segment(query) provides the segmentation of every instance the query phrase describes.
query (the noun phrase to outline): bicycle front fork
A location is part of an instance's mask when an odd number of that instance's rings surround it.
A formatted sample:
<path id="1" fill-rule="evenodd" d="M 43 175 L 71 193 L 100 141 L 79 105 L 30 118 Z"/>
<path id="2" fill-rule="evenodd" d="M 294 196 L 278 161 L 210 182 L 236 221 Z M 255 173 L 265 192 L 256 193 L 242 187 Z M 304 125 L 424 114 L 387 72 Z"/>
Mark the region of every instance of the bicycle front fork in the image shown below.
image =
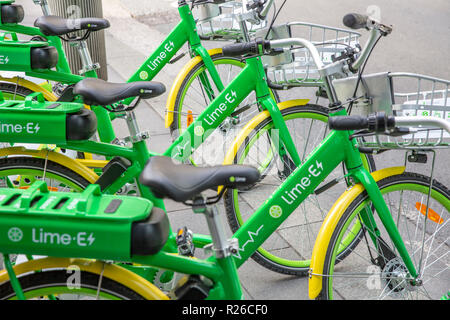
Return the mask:
<path id="1" fill-rule="evenodd" d="M 418 275 L 417 271 L 408 252 L 390 211 L 386 203 L 376 182 L 367 170 L 363 169 L 360 169 L 353 172 L 353 176 L 360 182 L 362 183 L 381 221 L 404 264 L 412 278 L 416 279 Z M 387 255 L 394 254 L 388 247 L 385 242 L 378 237 L 380 235 L 379 230 L 374 219 L 373 213 L 370 207 L 368 205 L 360 214 L 364 226 L 368 229 L 375 246 L 379 253 L 385 253 L 390 251 Z"/>

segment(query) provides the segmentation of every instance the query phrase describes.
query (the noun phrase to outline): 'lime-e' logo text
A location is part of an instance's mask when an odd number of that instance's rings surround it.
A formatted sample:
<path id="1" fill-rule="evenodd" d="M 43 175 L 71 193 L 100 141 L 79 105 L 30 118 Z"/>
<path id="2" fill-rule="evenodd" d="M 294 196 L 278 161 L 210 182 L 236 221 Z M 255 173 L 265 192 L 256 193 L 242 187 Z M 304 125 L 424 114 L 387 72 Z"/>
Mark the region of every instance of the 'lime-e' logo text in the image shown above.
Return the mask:
<path id="1" fill-rule="evenodd" d="M 94 243 L 95 239 L 93 233 L 88 234 L 85 232 L 79 232 L 73 237 L 67 233 L 62 234 L 55 232 L 47 232 L 42 228 L 38 229 L 34 228 L 32 230 L 32 241 L 35 243 L 49 244 L 64 245 L 70 245 L 74 240 L 77 245 L 83 247 L 90 246 Z"/>
<path id="2" fill-rule="evenodd" d="M 299 183 L 293 188 L 289 191 L 285 191 L 285 196 L 284 194 L 281 198 L 288 204 L 292 204 L 302 193 L 304 191 L 311 185 L 311 177 L 317 177 L 321 175 L 323 170 L 323 166 L 321 162 L 316 161 L 316 164 L 310 165 L 308 169 L 309 175 L 302 178 L 301 178 Z"/>
<path id="3" fill-rule="evenodd" d="M 19 124 L 4 123 L 0 123 L 0 133 L 21 133 L 36 134 L 39 132 L 40 128 L 38 123 L 29 122 L 29 123 L 23 125 Z"/>
<path id="4" fill-rule="evenodd" d="M 205 120 L 209 125 L 211 125 L 221 116 L 223 112 L 227 110 L 229 104 L 231 104 L 236 101 L 236 96 L 237 98 L 236 92 L 232 90 L 232 91 L 228 93 L 224 96 L 226 101 L 220 104 L 216 110 L 210 114 L 206 115 Z"/>
<path id="5" fill-rule="evenodd" d="M 151 61 L 146 65 L 153 71 L 157 69 L 157 68 L 161 63 L 167 57 L 169 52 L 173 51 L 174 47 L 174 44 L 171 40 L 170 42 L 165 44 L 164 46 L 164 50 L 152 61 Z"/>
<path id="6" fill-rule="evenodd" d="M 8 64 L 9 62 L 9 57 L 7 56 L 0 55 L 0 64 Z"/>

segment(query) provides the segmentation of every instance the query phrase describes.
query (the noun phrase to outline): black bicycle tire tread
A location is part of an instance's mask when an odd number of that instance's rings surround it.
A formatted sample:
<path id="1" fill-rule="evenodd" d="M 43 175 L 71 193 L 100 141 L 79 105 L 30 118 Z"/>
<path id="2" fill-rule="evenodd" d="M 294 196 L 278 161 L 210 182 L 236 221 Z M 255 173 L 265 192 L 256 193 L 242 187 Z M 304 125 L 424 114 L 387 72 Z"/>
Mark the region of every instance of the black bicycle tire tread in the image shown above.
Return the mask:
<path id="1" fill-rule="evenodd" d="M 67 279 L 73 273 L 68 273 L 66 269 L 61 270 L 51 270 L 49 271 L 45 270 L 40 272 L 27 274 L 23 276 L 18 277 L 19 282 L 24 293 L 31 290 L 35 289 L 44 285 L 57 286 L 55 285 L 67 284 Z M 103 275 L 101 285 L 102 289 L 106 289 L 106 293 L 110 294 L 115 293 L 122 297 L 132 300 L 141 300 L 145 298 L 129 288 Z M 80 271 L 81 287 L 95 289 L 99 282 L 99 275 L 85 271 Z M 0 285 L 0 300 L 8 299 L 15 296 L 15 295 L 10 282 L 6 282 Z"/>
<path id="2" fill-rule="evenodd" d="M 14 84 L 15 83 L 10 83 L 0 82 L 0 91 L 5 92 L 12 94 L 16 93 L 23 97 L 25 97 L 33 93 L 33 91 L 23 86 Z"/>
<path id="3" fill-rule="evenodd" d="M 0 159 L 0 171 L 7 170 L 11 168 L 15 169 L 22 168 L 30 168 L 38 170 L 43 170 L 45 165 L 45 159 L 30 157 L 13 156 L 9 157 Z M 59 175 L 65 178 L 69 179 L 74 182 L 80 187 L 86 187 L 91 183 L 79 175 L 69 168 L 57 163 L 50 160 L 47 160 L 46 168 L 47 172 L 51 172 L 53 174 Z"/>

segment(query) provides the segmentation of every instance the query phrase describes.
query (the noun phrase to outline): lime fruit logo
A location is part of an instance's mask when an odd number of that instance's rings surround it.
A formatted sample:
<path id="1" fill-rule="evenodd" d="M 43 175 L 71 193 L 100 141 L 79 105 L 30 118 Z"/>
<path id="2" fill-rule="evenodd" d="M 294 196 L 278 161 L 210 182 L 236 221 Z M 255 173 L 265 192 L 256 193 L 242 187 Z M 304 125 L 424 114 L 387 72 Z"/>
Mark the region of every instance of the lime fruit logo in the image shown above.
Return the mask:
<path id="1" fill-rule="evenodd" d="M 145 71 L 141 71 L 139 75 L 141 80 L 147 80 L 148 78 L 148 73 Z"/>
<path id="2" fill-rule="evenodd" d="M 199 136 L 203 136 L 203 135 L 205 131 L 203 127 L 202 126 L 198 126 L 194 128 L 194 131 L 195 135 Z"/>
<path id="3" fill-rule="evenodd" d="M 281 217 L 282 213 L 282 208 L 280 206 L 276 205 L 275 205 L 271 207 L 269 211 L 271 217 L 272 216 L 273 218 L 277 218 Z"/>
<path id="4" fill-rule="evenodd" d="M 8 233 L 8 237 L 11 241 L 16 242 L 17 242 L 21 241 L 23 237 L 23 233 L 22 230 L 16 227 L 13 227 L 9 229 Z"/>

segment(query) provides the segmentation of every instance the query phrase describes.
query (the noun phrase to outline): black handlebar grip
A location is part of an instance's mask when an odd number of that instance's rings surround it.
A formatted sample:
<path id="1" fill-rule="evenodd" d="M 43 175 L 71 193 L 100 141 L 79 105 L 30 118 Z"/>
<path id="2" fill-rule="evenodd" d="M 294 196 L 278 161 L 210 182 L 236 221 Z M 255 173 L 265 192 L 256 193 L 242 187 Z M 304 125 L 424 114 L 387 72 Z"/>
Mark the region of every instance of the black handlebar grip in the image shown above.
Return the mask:
<path id="1" fill-rule="evenodd" d="M 258 45 L 254 42 L 251 42 L 247 43 L 239 43 L 227 45 L 222 48 L 223 55 L 228 56 L 241 56 L 249 53 L 256 54 L 258 53 L 257 46 Z"/>
<path id="2" fill-rule="evenodd" d="M 359 14 L 353 13 L 351 13 L 344 16 L 343 21 L 344 25 L 349 28 L 354 29 L 359 29 L 364 28 L 367 26 L 368 16 L 366 15 Z"/>
<path id="3" fill-rule="evenodd" d="M 332 117 L 329 117 L 328 124 L 329 124 L 329 128 L 333 130 L 356 130 L 367 129 L 369 126 L 369 121 L 367 117 L 357 116 L 336 116 Z"/>

